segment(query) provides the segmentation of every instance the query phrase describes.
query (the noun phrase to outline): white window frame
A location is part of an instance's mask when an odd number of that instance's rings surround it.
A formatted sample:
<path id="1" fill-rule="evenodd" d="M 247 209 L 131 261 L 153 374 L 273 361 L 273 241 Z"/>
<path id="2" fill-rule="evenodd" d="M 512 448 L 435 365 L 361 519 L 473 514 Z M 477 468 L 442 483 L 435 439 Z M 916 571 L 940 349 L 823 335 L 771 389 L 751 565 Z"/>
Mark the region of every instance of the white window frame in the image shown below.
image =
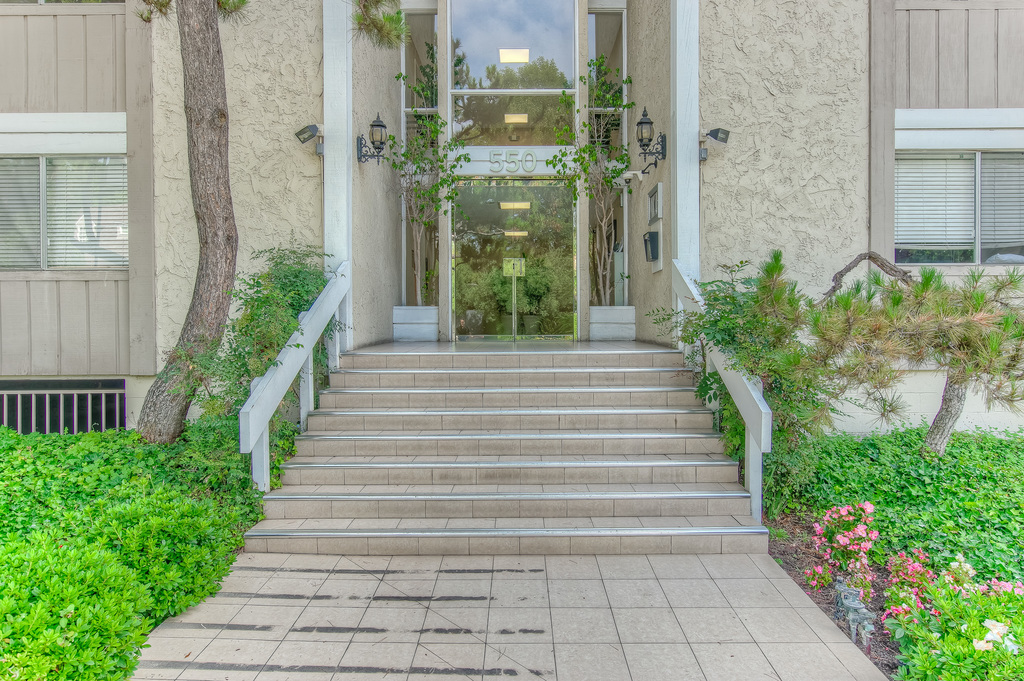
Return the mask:
<path id="1" fill-rule="evenodd" d="M 976 207 L 975 230 L 975 262 L 970 264 L 950 263 L 898 263 L 902 267 L 932 266 L 954 271 L 958 268 L 964 270 L 980 266 L 991 268 L 1006 267 L 998 265 L 985 265 L 981 260 L 980 212 L 977 205 L 980 200 L 980 152 L 1024 151 L 1024 108 L 1002 108 L 998 109 L 895 109 L 895 153 L 914 151 L 938 151 L 975 153 L 975 197 Z M 893 231 L 888 251 L 895 261 L 896 243 Z"/>

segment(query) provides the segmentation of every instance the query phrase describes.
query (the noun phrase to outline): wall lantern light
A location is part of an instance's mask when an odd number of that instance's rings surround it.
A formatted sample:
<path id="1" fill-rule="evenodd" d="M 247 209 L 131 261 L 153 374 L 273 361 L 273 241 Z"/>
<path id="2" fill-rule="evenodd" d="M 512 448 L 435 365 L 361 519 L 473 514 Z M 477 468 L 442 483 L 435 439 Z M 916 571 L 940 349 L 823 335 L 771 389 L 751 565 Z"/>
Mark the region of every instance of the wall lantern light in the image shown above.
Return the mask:
<path id="1" fill-rule="evenodd" d="M 357 139 L 357 158 L 360 163 L 364 163 L 370 160 L 376 160 L 379 166 L 382 157 L 387 137 L 387 126 L 382 122 L 378 113 L 376 118 L 370 125 L 370 145 L 367 145 L 366 141 L 363 135 L 359 135 Z"/>
<path id="2" fill-rule="evenodd" d="M 636 125 L 637 139 L 641 149 L 640 154 L 641 160 L 654 159 L 640 172 L 646 175 L 651 167 L 657 167 L 658 161 L 666 159 L 666 136 L 662 132 L 655 139 L 653 123 L 649 117 L 645 106 L 642 116 Z"/>

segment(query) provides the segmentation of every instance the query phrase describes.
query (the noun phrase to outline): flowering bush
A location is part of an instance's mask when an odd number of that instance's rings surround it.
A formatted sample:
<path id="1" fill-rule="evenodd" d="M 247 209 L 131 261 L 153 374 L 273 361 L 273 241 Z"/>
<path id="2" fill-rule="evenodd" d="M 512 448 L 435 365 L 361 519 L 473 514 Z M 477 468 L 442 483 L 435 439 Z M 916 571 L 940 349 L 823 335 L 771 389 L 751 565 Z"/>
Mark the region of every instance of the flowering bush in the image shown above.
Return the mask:
<path id="1" fill-rule="evenodd" d="M 854 505 L 837 506 L 825 512 L 822 522 L 813 524 L 815 546 L 821 553 L 825 562 L 803 572 L 808 585 L 817 589 L 832 583 L 834 572 L 847 573 L 850 586 L 860 589 L 862 601 L 871 598 L 871 581 L 873 576 L 866 554 L 880 534 L 868 527 L 873 521 L 874 506 L 868 501 Z"/>
<path id="2" fill-rule="evenodd" d="M 909 681 L 976 679 L 1007 681 L 1024 678 L 1024 655 L 1020 654 L 1024 633 L 1024 583 L 995 580 L 974 583 L 975 569 L 960 556 L 938 577 L 928 566 L 928 556 L 922 551 L 915 551 L 913 556 L 898 555 L 889 562 L 895 569 L 887 592 L 886 625 L 900 645 L 900 661 L 904 664 L 894 678 Z"/>

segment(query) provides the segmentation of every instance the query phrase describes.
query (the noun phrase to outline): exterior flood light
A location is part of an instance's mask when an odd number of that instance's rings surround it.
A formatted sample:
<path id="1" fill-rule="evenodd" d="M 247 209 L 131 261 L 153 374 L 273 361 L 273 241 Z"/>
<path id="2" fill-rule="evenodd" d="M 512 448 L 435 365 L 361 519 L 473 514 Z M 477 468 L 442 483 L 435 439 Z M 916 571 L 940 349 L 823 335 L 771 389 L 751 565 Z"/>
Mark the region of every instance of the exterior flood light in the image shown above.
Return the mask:
<path id="1" fill-rule="evenodd" d="M 360 163 L 364 163 L 370 160 L 376 160 L 379 166 L 382 157 L 387 137 L 387 128 L 380 118 L 379 113 L 376 118 L 370 125 L 370 146 L 368 146 L 363 135 L 359 135 L 357 139 L 357 158 Z"/>
<path id="2" fill-rule="evenodd" d="M 527 63 L 530 61 L 529 48 L 499 48 L 499 62 L 504 64 L 507 63 Z"/>
<path id="3" fill-rule="evenodd" d="M 653 122 L 649 117 L 645 106 L 641 118 L 636 125 L 637 140 L 641 150 L 639 155 L 642 160 L 653 159 L 640 173 L 647 174 L 650 167 L 657 167 L 658 161 L 666 159 L 666 136 L 663 132 L 655 138 Z"/>
<path id="4" fill-rule="evenodd" d="M 711 130 L 707 133 L 707 137 L 720 143 L 725 144 L 728 142 L 729 134 L 730 134 L 728 130 L 721 128 L 716 128 Z"/>
<path id="5" fill-rule="evenodd" d="M 312 124 L 304 127 L 295 133 L 296 138 L 303 144 L 307 143 L 316 137 L 321 135 L 319 125 Z"/>

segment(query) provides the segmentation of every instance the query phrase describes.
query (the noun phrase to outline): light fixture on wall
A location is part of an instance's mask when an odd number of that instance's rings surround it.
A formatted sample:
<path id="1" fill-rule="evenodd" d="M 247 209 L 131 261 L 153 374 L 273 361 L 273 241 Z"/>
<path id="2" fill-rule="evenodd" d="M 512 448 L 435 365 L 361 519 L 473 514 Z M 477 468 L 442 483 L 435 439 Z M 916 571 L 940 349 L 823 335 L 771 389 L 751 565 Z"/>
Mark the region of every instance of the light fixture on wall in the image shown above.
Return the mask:
<path id="1" fill-rule="evenodd" d="M 370 124 L 370 145 L 367 145 L 366 140 L 363 135 L 359 135 L 357 139 L 357 158 L 360 163 L 364 163 L 370 160 L 376 160 L 379 166 L 383 153 L 387 137 L 387 128 L 380 118 L 379 112 L 376 119 Z"/>
<path id="2" fill-rule="evenodd" d="M 727 143 L 729 138 L 730 132 L 723 128 L 714 128 L 705 133 L 701 141 L 702 145 L 705 140 L 711 140 L 716 143 L 723 144 L 723 145 Z M 708 148 L 702 146 L 699 151 L 699 161 L 706 161 L 708 157 Z"/>
<path id="3" fill-rule="evenodd" d="M 317 139 L 316 148 L 316 153 L 322 157 L 324 151 L 323 144 L 324 130 L 322 124 L 311 124 L 304 127 L 295 133 L 296 138 L 303 144 L 305 144 L 313 139 Z"/>
<path id="4" fill-rule="evenodd" d="M 642 160 L 653 159 L 640 173 L 647 174 L 651 167 L 657 167 L 658 161 L 666 159 L 666 135 L 662 132 L 655 139 L 653 123 L 649 117 L 645 106 L 642 116 L 636 125 L 637 139 L 641 150 L 639 155 Z"/>

